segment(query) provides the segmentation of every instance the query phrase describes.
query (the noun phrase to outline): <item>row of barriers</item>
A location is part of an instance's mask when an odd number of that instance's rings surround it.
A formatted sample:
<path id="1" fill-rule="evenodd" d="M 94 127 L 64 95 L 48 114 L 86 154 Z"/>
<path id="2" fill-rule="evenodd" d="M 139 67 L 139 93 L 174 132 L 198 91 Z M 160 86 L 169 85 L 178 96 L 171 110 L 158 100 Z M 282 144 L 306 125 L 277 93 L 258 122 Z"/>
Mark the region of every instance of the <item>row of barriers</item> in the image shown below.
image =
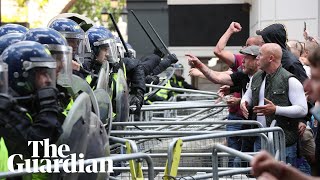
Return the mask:
<path id="1" fill-rule="evenodd" d="M 93 161 L 101 159 L 114 161 L 113 167 L 114 173 L 101 173 L 88 179 L 126 179 L 140 180 L 145 178 L 150 179 L 162 179 L 166 180 L 177 179 L 213 179 L 230 178 L 234 175 L 244 174 L 248 175 L 251 170 L 249 166 L 243 167 L 228 167 L 228 159 L 237 157 L 242 162 L 249 162 L 257 152 L 242 152 L 230 148 L 225 145 L 225 140 L 227 137 L 250 136 L 260 137 L 261 141 L 261 148 L 266 150 L 272 154 L 277 160 L 285 162 L 285 136 L 283 130 L 276 126 L 276 121 L 273 121 L 271 127 L 265 128 L 258 122 L 254 120 L 227 120 L 227 107 L 223 98 L 218 97 L 216 93 L 204 91 L 190 90 L 178 88 L 171 88 L 169 89 L 186 93 L 176 95 L 167 102 L 155 102 L 151 105 L 144 105 L 142 109 L 141 122 L 112 122 L 109 115 L 111 106 L 109 101 L 107 109 L 98 108 L 99 116 L 110 118 L 104 123 L 104 127 L 108 129 L 106 133 L 108 136 L 107 152 L 107 157 L 93 158 L 89 158 L 84 161 L 85 165 L 90 165 Z M 231 131 L 226 131 L 225 125 L 249 125 L 257 128 L 245 130 Z M 0 179 L 30 174 L 30 172 L 23 171 L 21 172 L 0 172 Z M 59 176 L 59 179 L 87 179 L 88 176 Z M 166 88 L 162 86 L 148 85 L 149 88 Z M 83 116 L 87 115 L 85 111 L 81 113 Z M 56 179 L 54 175 L 48 179 Z M 86 97 L 86 102 L 90 100 Z M 91 145 L 88 141 L 87 146 Z M 240 176 L 244 179 L 249 178 Z M 44 164 L 44 168 L 48 168 Z"/>

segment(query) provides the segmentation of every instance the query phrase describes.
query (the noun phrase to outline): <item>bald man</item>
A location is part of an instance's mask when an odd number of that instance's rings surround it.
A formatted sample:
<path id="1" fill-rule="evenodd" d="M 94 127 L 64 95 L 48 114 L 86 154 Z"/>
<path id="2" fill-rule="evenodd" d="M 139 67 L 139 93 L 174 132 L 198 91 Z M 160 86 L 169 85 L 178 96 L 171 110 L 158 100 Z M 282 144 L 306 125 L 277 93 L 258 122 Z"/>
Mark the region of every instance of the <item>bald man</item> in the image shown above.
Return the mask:
<path id="1" fill-rule="evenodd" d="M 296 167 L 296 157 L 298 134 L 298 122 L 305 117 L 308 109 L 303 87 L 299 80 L 281 66 L 282 51 L 280 45 L 273 43 L 268 43 L 261 46 L 258 58 L 258 65 L 261 70 L 254 75 L 251 81 L 248 89 L 242 99 L 240 107 L 245 117 L 248 117 L 249 112 L 248 109 L 252 109 L 253 111 L 252 117 L 263 124 L 264 126 L 269 127 L 271 123 L 274 119 L 277 120 L 277 125 L 283 129 L 285 133 L 287 162 Z"/>
<path id="2" fill-rule="evenodd" d="M 256 33 L 257 35 L 261 35 L 265 43 L 277 43 L 282 49 L 282 58 L 281 63 L 283 67 L 284 68 L 288 71 L 293 74 L 303 83 L 308 77 L 300 61 L 288 50 L 286 46 L 287 36 L 287 32 L 285 26 L 282 24 L 275 23 L 277 24 L 272 24 L 266 27 L 262 30 L 258 30 Z"/>

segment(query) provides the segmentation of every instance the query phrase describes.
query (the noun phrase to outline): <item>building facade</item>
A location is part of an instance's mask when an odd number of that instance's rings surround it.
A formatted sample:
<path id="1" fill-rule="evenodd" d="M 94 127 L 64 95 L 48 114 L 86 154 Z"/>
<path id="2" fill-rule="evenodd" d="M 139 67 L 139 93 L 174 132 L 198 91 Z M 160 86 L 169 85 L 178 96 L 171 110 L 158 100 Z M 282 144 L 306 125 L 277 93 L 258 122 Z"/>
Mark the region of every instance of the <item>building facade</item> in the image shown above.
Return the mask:
<path id="1" fill-rule="evenodd" d="M 233 21 L 240 22 L 243 28 L 241 32 L 236 34 L 232 37 L 227 45 L 227 49 L 237 53 L 245 43 L 247 37 L 255 35 L 256 30 L 261 29 L 273 23 L 282 23 L 287 27 L 288 39 L 295 39 L 303 42 L 303 36 L 304 22 L 306 22 L 306 28 L 311 36 L 319 36 L 319 15 L 320 3 L 316 0 L 300 1 L 302 0 L 195 0 L 150 0 L 146 1 L 142 0 L 127 0 L 128 4 L 128 9 L 133 8 L 137 11 L 142 19 L 151 19 L 155 26 L 159 31 L 159 33 L 169 47 L 169 49 L 177 55 L 181 64 L 185 67 L 184 75 L 186 79 L 200 89 L 209 90 L 216 90 L 220 87 L 214 85 L 206 80 L 202 80 L 188 76 L 189 67 L 185 55 L 187 52 L 195 55 L 205 62 L 214 57 L 213 51 L 214 47 L 229 25 Z M 145 35 L 141 34 L 142 29 L 132 24 L 134 20 L 129 13 L 128 28 L 129 43 L 137 44 L 136 50 L 141 56 L 152 52 L 152 44 L 147 40 Z M 218 61 L 217 65 L 212 69 L 219 70 L 225 70 L 226 67 Z M 138 46 L 144 46 L 143 48 Z"/>

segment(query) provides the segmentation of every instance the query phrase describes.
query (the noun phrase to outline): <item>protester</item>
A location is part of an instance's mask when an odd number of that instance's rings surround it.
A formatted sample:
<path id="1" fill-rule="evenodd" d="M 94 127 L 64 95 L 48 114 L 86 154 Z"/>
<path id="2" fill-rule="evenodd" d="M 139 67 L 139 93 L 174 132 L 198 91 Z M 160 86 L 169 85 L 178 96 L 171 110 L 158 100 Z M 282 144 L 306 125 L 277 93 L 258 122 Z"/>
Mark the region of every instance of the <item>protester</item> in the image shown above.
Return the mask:
<path id="1" fill-rule="evenodd" d="M 287 162 L 295 166 L 296 166 L 298 131 L 299 118 L 304 118 L 307 113 L 307 104 L 302 85 L 293 75 L 284 69 L 281 65 L 282 51 L 280 46 L 274 43 L 267 43 L 262 46 L 258 58 L 258 67 L 262 70 L 254 75 L 248 89 L 242 98 L 240 106 L 245 117 L 248 118 L 250 109 L 253 109 L 253 119 L 257 119 L 262 124 L 266 127 L 270 126 L 271 122 L 275 119 L 277 120 L 277 126 L 283 128 L 286 140 L 286 154 Z M 300 94 L 300 97 L 295 95 Z"/>

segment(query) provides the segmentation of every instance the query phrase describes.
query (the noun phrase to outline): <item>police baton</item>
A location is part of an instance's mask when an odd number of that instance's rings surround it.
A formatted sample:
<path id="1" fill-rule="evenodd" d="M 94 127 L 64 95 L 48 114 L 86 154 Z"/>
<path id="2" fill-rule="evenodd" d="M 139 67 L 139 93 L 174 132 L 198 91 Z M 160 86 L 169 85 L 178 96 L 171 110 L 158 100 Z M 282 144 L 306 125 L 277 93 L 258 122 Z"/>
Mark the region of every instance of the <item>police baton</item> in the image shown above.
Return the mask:
<path id="1" fill-rule="evenodd" d="M 147 21 L 149 25 L 155 34 L 156 36 L 159 40 L 169 55 L 170 54 L 171 54 L 167 47 L 161 38 L 152 25 L 149 20 Z"/>
<path id="2" fill-rule="evenodd" d="M 136 15 L 132 9 L 131 12 L 135 18 L 138 22 L 141 27 L 148 37 L 155 48 L 156 49 L 160 50 L 159 49 L 157 45 L 156 45 L 154 41 L 146 30 L 145 28 Z"/>
<path id="3" fill-rule="evenodd" d="M 118 27 L 112 14 L 113 13 L 109 13 L 109 15 L 117 32 L 124 47 L 127 54 L 128 56 L 129 54 L 129 52 L 125 42 L 121 33 Z"/>

